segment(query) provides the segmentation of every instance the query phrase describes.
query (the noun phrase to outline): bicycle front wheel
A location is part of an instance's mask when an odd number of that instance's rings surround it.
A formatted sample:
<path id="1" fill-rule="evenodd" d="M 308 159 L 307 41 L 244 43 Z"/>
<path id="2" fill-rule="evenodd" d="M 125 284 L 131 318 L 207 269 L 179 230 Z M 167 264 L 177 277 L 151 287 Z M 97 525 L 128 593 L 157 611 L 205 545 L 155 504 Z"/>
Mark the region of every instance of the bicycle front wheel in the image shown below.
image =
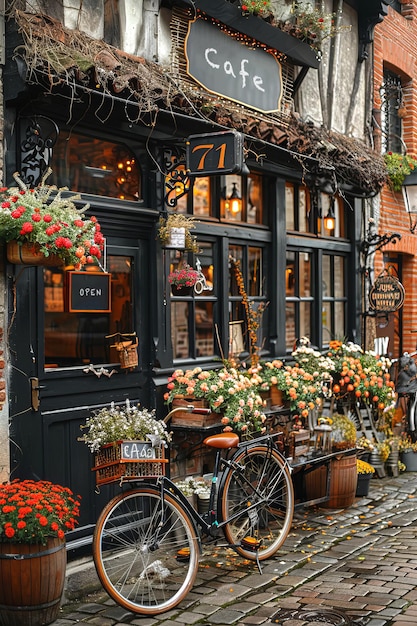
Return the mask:
<path id="1" fill-rule="evenodd" d="M 98 576 L 105 590 L 119 605 L 135 613 L 147 615 L 155 615 L 172 609 L 184 599 L 194 583 L 198 568 L 198 542 L 193 525 L 186 511 L 169 493 L 164 493 L 163 501 L 159 489 L 149 486 L 123 493 L 112 499 L 103 510 L 98 520 L 93 537 L 93 557 Z"/>
<path id="2" fill-rule="evenodd" d="M 225 537 L 241 556 L 252 560 L 264 560 L 273 555 L 283 543 L 291 527 L 294 507 L 294 495 L 292 481 L 288 465 L 279 453 L 264 446 L 255 446 L 243 450 L 232 461 L 233 465 L 225 474 L 222 491 L 218 494 L 221 505 L 222 520 L 227 521 L 224 527 Z"/>

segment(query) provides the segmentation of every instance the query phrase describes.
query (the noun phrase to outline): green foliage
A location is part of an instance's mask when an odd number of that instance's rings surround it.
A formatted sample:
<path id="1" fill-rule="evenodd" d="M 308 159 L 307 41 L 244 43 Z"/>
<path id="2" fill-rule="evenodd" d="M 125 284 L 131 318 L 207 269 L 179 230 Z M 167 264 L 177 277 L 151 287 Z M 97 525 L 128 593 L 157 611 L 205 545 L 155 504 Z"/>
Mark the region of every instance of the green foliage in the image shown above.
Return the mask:
<path id="1" fill-rule="evenodd" d="M 400 192 L 402 188 L 406 176 L 408 176 L 413 171 L 417 165 L 417 160 L 409 155 L 392 152 L 389 152 L 383 155 L 388 174 L 388 183 L 392 190 L 396 192 Z"/>

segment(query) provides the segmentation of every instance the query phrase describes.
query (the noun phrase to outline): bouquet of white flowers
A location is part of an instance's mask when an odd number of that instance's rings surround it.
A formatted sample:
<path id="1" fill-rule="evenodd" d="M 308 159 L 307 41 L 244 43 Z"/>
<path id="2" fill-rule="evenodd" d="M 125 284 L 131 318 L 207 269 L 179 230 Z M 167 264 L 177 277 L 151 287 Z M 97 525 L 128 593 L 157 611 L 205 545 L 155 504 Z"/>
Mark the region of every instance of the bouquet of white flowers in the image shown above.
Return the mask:
<path id="1" fill-rule="evenodd" d="M 138 405 L 131 405 L 128 398 L 123 406 L 117 406 L 114 402 L 108 407 L 95 411 L 91 417 L 87 418 L 85 425 L 81 425 L 81 430 L 88 429 L 79 439 L 87 444 L 92 452 L 98 451 L 103 445 L 124 440 L 133 440 L 150 441 L 155 448 L 162 445 L 166 447 L 171 438 L 164 421 L 155 418 L 155 410 L 149 410 Z"/>

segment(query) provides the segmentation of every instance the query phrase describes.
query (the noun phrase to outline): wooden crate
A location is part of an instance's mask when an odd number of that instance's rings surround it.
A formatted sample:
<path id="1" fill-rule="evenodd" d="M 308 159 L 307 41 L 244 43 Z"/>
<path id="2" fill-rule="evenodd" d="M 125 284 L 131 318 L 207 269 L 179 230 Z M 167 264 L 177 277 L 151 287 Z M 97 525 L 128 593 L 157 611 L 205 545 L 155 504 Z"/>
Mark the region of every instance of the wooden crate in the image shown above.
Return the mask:
<path id="1" fill-rule="evenodd" d="M 101 485 L 116 482 L 120 482 L 133 481 L 145 478 L 158 477 L 165 474 L 165 465 L 168 461 L 165 457 L 165 449 L 161 446 L 153 448 L 150 442 L 138 441 L 120 441 L 108 444 L 100 448 L 95 454 L 95 464 L 91 471 L 96 471 L 96 484 Z"/>
<path id="2" fill-rule="evenodd" d="M 201 415 L 196 413 L 184 411 L 178 411 L 171 417 L 171 424 L 176 425 L 200 427 L 205 427 L 214 425 L 220 423 L 222 418 L 221 414 L 213 412 L 207 415 Z M 174 398 L 172 404 L 172 408 L 183 407 L 190 405 L 192 405 L 198 408 L 208 408 L 208 405 L 205 399 L 181 398 Z"/>

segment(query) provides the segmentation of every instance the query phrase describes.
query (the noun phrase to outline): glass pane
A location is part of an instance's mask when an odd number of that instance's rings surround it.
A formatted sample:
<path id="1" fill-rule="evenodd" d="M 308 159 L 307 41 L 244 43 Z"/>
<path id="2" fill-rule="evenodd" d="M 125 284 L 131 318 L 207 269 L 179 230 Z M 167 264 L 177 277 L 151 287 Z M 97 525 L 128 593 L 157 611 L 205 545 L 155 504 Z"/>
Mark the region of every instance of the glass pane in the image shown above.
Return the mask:
<path id="1" fill-rule="evenodd" d="M 120 357 L 112 345 L 114 341 L 105 336 L 118 332 L 127 334 L 133 332 L 132 303 L 132 291 L 131 258 L 127 256 L 108 255 L 108 265 L 111 276 L 111 313 L 70 313 L 65 310 L 65 272 L 58 268 L 44 268 L 45 350 L 45 368 L 49 368 L 83 365 L 91 362 L 98 363 L 118 362 Z"/>
<path id="2" fill-rule="evenodd" d="M 243 217 L 242 206 L 242 178 L 237 175 L 227 175 L 223 177 L 223 186 L 221 196 L 221 217 L 227 220 L 238 221 L 242 221 Z"/>
<path id="3" fill-rule="evenodd" d="M 323 342 L 325 345 L 329 343 L 329 341 L 333 340 L 334 338 L 332 331 L 333 326 L 331 302 L 323 302 L 322 313 L 322 326 Z"/>
<path id="4" fill-rule="evenodd" d="M 300 187 L 298 191 L 298 198 L 299 196 L 298 205 L 298 218 L 299 226 L 298 230 L 301 232 L 309 232 L 309 196 L 305 187 Z"/>
<path id="5" fill-rule="evenodd" d="M 141 198 L 140 177 L 140 171 L 134 155 L 126 146 L 61 130 L 57 141 L 54 147 L 51 165 L 52 173 L 46 182 L 61 187 L 65 186 L 72 190 L 76 191 L 129 200 L 137 200 Z"/>
<path id="6" fill-rule="evenodd" d="M 335 202 L 334 206 L 336 219 L 336 226 L 335 237 L 341 237 L 346 238 L 346 224 L 344 206 L 343 200 L 340 198 L 335 198 Z"/>
<path id="7" fill-rule="evenodd" d="M 195 269 L 203 273 L 205 280 L 205 285 L 203 280 L 201 285 L 202 289 L 201 293 L 198 294 L 194 292 L 195 297 L 201 297 L 213 295 L 215 290 L 214 279 L 214 272 L 213 249 L 212 244 L 204 242 L 199 242 L 201 252 L 196 256 L 195 265 Z"/>
<path id="8" fill-rule="evenodd" d="M 299 297 L 309 297 L 311 294 L 311 268 L 310 255 L 307 253 L 300 253 L 299 258 Z"/>
<path id="9" fill-rule="evenodd" d="M 308 336 L 306 337 L 311 337 L 312 333 L 311 324 L 311 302 L 300 302 L 300 322 L 297 337 Z"/>
<path id="10" fill-rule="evenodd" d="M 263 283 L 262 260 L 262 249 L 259 248 L 249 247 L 248 251 L 249 257 L 249 265 L 248 288 L 248 295 L 254 297 L 263 295 L 264 286 Z"/>
<path id="11" fill-rule="evenodd" d="M 346 333 L 345 328 L 345 304 L 342 302 L 335 302 L 335 332 L 334 336 L 337 338 L 344 337 Z"/>
<path id="12" fill-rule="evenodd" d="M 190 302 L 184 301 L 171 301 L 171 337 L 173 349 L 173 355 L 174 359 L 179 359 L 191 357 L 190 353 L 189 336 L 188 323 L 190 312 Z"/>
<path id="13" fill-rule="evenodd" d="M 262 224 L 263 220 L 262 203 L 262 176 L 255 174 L 249 174 L 247 180 L 247 222 L 253 224 Z"/>
<path id="14" fill-rule="evenodd" d="M 344 257 L 335 256 L 334 259 L 334 294 L 336 298 L 340 298 L 345 297 L 345 285 L 344 278 L 345 274 L 344 269 L 345 265 L 345 261 Z"/>
<path id="15" fill-rule="evenodd" d="M 286 335 L 285 333 L 286 340 L 286 350 L 292 350 L 297 337 L 296 330 L 296 303 L 292 302 L 286 302 Z"/>
<path id="16" fill-rule="evenodd" d="M 294 212 L 295 198 L 294 185 L 286 182 L 285 193 L 285 203 L 286 225 L 286 230 L 295 230 L 295 210 Z"/>
<path id="17" fill-rule="evenodd" d="M 210 177 L 196 177 L 194 181 L 193 190 L 193 211 L 194 215 L 202 216 L 206 216 L 206 217 L 210 215 L 210 206 L 211 202 L 210 191 Z"/>
<path id="18" fill-rule="evenodd" d="M 331 265 L 331 260 L 329 255 L 323 255 L 322 264 L 323 267 L 322 272 L 322 297 L 331 297 L 332 294 Z"/>
<path id="19" fill-rule="evenodd" d="M 205 356 L 209 356 L 214 354 L 214 335 L 213 312 L 213 303 L 209 302 L 199 301 L 196 306 L 195 313 L 196 343 L 196 357 Z"/>
<path id="20" fill-rule="evenodd" d="M 235 276 L 233 270 L 232 265 L 230 265 L 229 270 L 229 295 L 234 296 L 239 296 L 239 291 Z M 243 247 L 235 245 L 230 245 L 229 249 L 229 253 L 231 257 L 240 262 L 240 268 L 243 273 L 242 263 L 243 259 Z"/>
<path id="21" fill-rule="evenodd" d="M 287 252 L 286 257 L 286 296 L 295 296 L 295 253 L 291 252 Z"/>

